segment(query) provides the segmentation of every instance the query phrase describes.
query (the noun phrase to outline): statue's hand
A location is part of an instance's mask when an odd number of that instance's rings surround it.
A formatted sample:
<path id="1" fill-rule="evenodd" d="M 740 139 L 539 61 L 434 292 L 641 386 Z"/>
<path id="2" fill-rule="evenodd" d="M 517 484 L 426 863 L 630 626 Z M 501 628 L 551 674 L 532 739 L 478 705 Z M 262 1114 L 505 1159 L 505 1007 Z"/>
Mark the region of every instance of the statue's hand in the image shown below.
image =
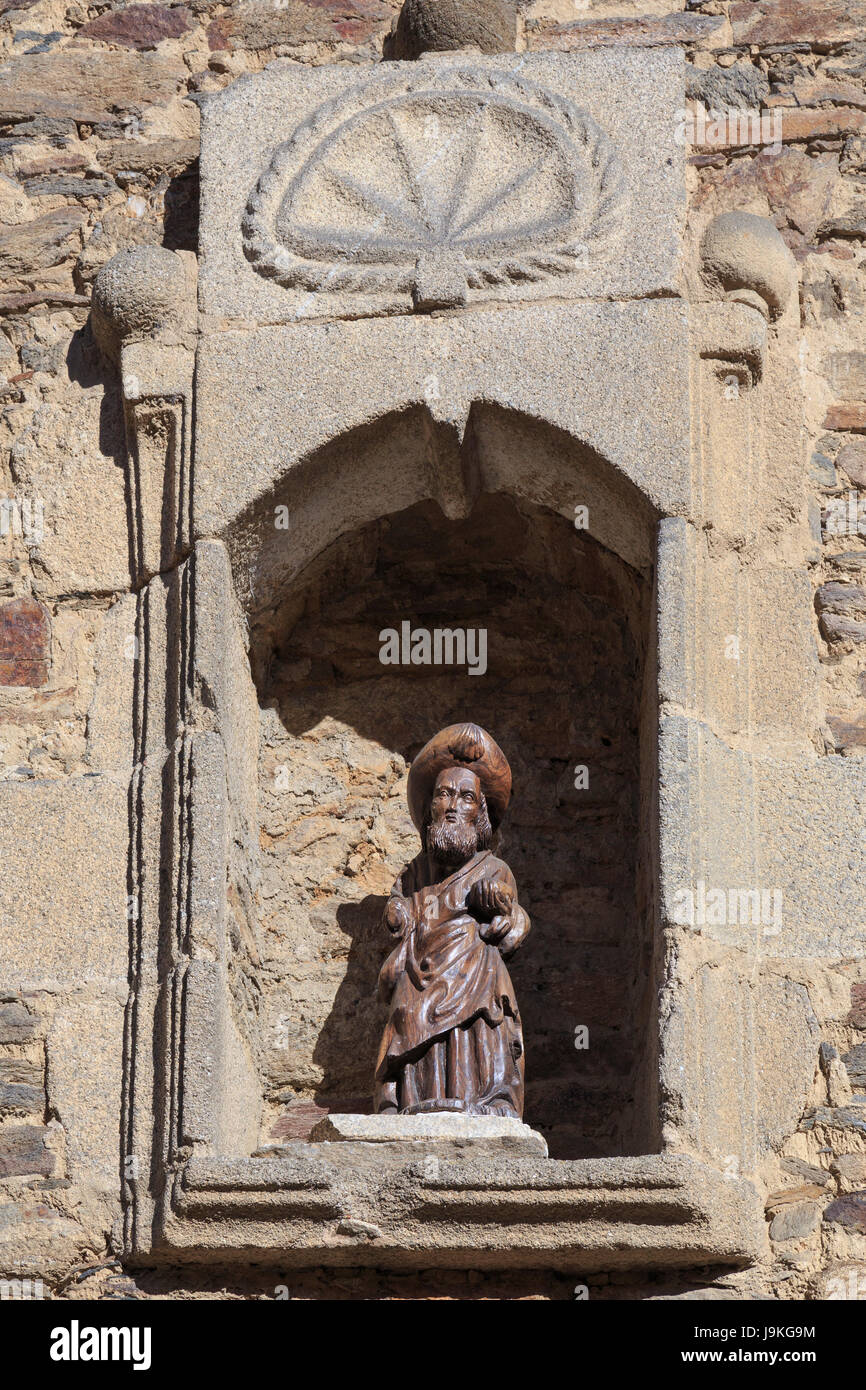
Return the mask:
<path id="1" fill-rule="evenodd" d="M 394 893 L 387 902 L 384 914 L 385 923 L 389 931 L 395 935 L 402 935 L 409 927 L 411 923 L 411 908 L 409 900 Z"/>
<path id="2" fill-rule="evenodd" d="M 489 921 L 479 927 L 479 933 L 482 939 L 492 945 L 499 945 L 508 934 L 512 926 L 511 916 L 497 914 Z"/>
<path id="3" fill-rule="evenodd" d="M 482 920 L 489 921 L 498 916 L 510 916 L 514 902 L 512 890 L 504 879 L 494 877 L 487 879 L 481 879 L 472 886 L 467 897 L 467 906 L 474 916 Z"/>

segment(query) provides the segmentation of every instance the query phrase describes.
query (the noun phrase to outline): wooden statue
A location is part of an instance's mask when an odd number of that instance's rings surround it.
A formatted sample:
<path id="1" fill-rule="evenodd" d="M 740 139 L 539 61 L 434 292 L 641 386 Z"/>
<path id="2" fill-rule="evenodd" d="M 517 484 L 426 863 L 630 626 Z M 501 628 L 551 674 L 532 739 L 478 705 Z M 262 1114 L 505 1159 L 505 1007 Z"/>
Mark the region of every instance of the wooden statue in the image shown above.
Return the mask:
<path id="1" fill-rule="evenodd" d="M 375 1105 L 378 1112 L 418 1113 L 442 1110 L 523 1117 L 524 1051 L 520 1017 L 513 987 L 505 962 L 526 938 L 531 922 L 518 903 L 516 883 L 508 865 L 494 855 L 489 847 L 511 796 L 511 772 L 505 756 L 490 735 L 474 724 L 459 724 L 444 729 L 426 744 L 411 765 L 408 782 L 409 811 L 422 839 L 422 850 L 397 879 L 384 911 L 384 923 L 397 942 L 381 969 L 379 988 L 390 1009 L 377 1063 Z"/>

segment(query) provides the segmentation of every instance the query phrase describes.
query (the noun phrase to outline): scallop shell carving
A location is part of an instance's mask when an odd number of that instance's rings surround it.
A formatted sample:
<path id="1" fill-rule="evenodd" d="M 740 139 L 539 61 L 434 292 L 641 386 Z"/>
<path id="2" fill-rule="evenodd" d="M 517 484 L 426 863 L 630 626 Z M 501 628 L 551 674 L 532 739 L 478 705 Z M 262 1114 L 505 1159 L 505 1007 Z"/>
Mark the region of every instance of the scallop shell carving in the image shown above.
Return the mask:
<path id="1" fill-rule="evenodd" d="M 419 306 L 465 302 L 469 291 L 536 281 L 587 270 L 611 254 L 625 226 L 628 198 L 624 174 L 613 144 L 588 114 L 561 97 L 513 76 L 462 69 L 438 76 L 434 87 L 430 74 L 378 80 L 322 106 L 280 146 L 250 196 L 243 224 L 244 252 L 257 271 L 285 287 L 315 291 L 411 294 Z"/>

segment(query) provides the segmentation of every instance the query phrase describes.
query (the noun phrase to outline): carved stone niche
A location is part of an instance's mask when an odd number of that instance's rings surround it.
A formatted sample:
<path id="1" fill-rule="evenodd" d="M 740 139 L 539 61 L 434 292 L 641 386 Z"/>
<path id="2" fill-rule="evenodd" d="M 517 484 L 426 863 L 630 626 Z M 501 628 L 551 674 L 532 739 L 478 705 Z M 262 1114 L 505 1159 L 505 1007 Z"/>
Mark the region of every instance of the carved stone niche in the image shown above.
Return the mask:
<path id="1" fill-rule="evenodd" d="M 130 879 L 135 900 L 125 1120 L 127 1249 L 131 1259 L 394 1267 L 543 1265 L 578 1270 L 747 1262 L 761 1254 L 764 1226 L 755 1175 L 781 1124 L 761 1094 L 761 1014 L 779 1002 L 759 972 L 752 935 L 682 925 L 676 894 L 693 883 L 751 884 L 778 873 L 792 913 L 781 951 L 822 931 L 827 903 L 804 888 L 809 853 L 784 789 L 809 777 L 844 815 L 854 784 L 836 770 L 832 788 L 797 723 L 816 702 L 806 575 L 778 564 L 754 587 L 741 555 L 761 543 L 767 492 L 762 463 L 769 332 L 761 286 L 784 308 L 783 275 L 751 270 L 720 229 L 710 241 L 716 277 L 681 267 L 683 168 L 674 132 L 684 84 L 681 55 L 664 52 L 465 60 L 302 71 L 281 62 L 208 101 L 204 109 L 201 279 L 195 349 L 173 322 L 147 331 L 111 306 L 124 296 L 107 286 L 100 312 L 117 337 L 125 389 L 140 572 L 136 768 L 131 794 Z M 519 789 L 514 803 L 546 855 L 517 869 L 536 929 L 514 980 L 527 1018 L 527 1123 L 547 1136 L 549 1158 L 534 1141 L 372 1138 L 366 1120 L 339 1142 L 314 1142 L 283 1122 L 302 1113 L 287 1092 L 356 1111 L 376 1033 L 374 910 L 410 842 L 398 779 L 430 731 L 460 716 L 481 719 L 508 750 Z M 490 627 L 486 677 L 387 670 L 378 663 L 377 630 L 434 613 L 444 624 Z M 792 1001 L 789 1046 L 775 1060 L 779 1092 L 796 1094 L 803 1019 Z M 730 632 L 743 646 L 735 682 L 723 655 Z M 284 768 L 294 821 L 275 796 L 276 768 Z M 590 800 L 572 787 L 577 763 L 590 765 Z M 574 1049 L 574 1027 L 587 1021 L 590 1050 Z M 571 254 L 578 236 L 591 248 L 585 268 Z M 162 411 L 174 411 L 175 428 L 149 429 Z"/>

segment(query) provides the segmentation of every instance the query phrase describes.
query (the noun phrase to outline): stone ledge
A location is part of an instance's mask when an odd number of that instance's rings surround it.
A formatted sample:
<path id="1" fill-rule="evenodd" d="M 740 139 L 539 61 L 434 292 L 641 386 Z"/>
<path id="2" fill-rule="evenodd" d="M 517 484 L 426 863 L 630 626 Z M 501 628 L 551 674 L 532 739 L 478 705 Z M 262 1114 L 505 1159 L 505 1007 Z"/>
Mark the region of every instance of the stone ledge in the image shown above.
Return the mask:
<path id="1" fill-rule="evenodd" d="M 129 1254 L 138 1261 L 247 1262 L 252 1258 L 287 1268 L 373 1265 L 384 1268 L 546 1268 L 582 1272 L 631 1268 L 644 1270 L 710 1264 L 745 1265 L 760 1257 L 767 1242 L 762 1200 L 748 1179 L 728 1179 L 710 1165 L 680 1153 L 597 1160 L 558 1161 L 486 1152 L 452 1141 L 447 1159 L 441 1141 L 432 1151 L 420 1143 L 408 1157 L 405 1143 L 354 1142 L 286 1144 L 277 1155 L 260 1158 L 193 1157 L 174 1181 L 172 1195 L 156 1224 L 157 1237 Z"/>

